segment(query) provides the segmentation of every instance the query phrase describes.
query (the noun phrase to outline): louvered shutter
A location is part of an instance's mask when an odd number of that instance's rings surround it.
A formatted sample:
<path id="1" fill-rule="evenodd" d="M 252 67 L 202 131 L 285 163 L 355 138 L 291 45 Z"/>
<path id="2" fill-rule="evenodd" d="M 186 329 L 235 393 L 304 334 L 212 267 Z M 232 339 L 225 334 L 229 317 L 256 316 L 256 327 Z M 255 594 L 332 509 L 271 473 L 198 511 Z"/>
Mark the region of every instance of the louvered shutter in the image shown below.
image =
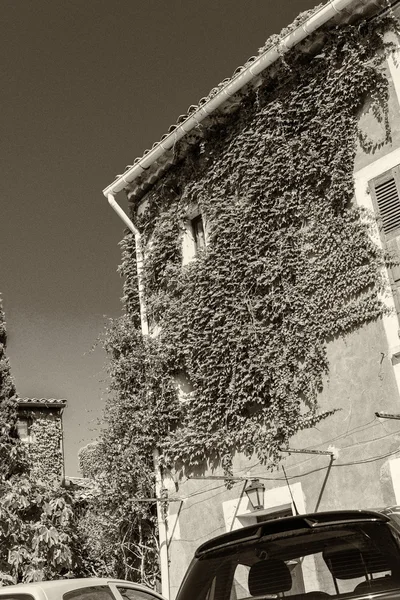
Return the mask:
<path id="1" fill-rule="evenodd" d="M 397 264 L 393 265 L 389 270 L 389 276 L 397 311 L 400 313 L 400 167 L 397 166 L 369 182 L 369 185 L 377 216 L 378 225 L 383 244 Z"/>

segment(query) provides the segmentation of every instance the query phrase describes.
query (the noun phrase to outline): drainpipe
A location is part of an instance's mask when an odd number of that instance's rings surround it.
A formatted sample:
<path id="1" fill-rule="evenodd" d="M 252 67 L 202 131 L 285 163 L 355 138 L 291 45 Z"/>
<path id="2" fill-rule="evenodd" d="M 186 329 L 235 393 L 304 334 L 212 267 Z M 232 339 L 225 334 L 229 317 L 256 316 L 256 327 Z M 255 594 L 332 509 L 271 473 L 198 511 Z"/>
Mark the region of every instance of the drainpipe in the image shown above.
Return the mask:
<path id="1" fill-rule="evenodd" d="M 157 517 L 159 529 L 159 550 L 160 560 L 161 580 L 162 588 L 161 592 L 165 599 L 169 600 L 170 596 L 169 571 L 168 541 L 167 528 L 167 521 L 164 512 L 164 508 L 161 501 L 157 500 Z M 156 481 L 155 486 L 156 498 L 158 499 L 162 497 L 163 485 L 162 473 L 159 463 L 159 453 L 158 449 L 153 449 L 153 460 L 155 476 Z"/>
<path id="2" fill-rule="evenodd" d="M 318 29 L 336 15 L 340 13 L 353 4 L 356 0 L 329 0 L 325 5 L 317 10 L 301 25 L 285 36 L 276 44 L 269 48 L 250 64 L 244 68 L 235 76 L 213 97 L 209 99 L 200 106 L 178 126 L 171 133 L 167 135 L 123 174 L 118 177 L 113 183 L 103 190 L 103 194 L 108 198 L 123 190 L 148 169 L 155 162 L 168 151 L 172 149 L 176 143 L 197 126 L 210 115 L 230 97 L 234 95 L 254 79 L 264 70 L 278 60 L 281 56 Z M 120 207 L 112 206 L 126 224 L 128 218 Z M 365 5 L 367 0 L 362 0 Z"/>
<path id="3" fill-rule="evenodd" d="M 141 243 L 141 236 L 140 232 L 116 201 L 113 195 L 109 194 L 107 197 L 110 205 L 125 224 L 135 236 L 136 260 L 137 267 L 139 300 L 140 308 L 141 328 L 143 336 L 148 335 L 148 323 L 143 294 L 142 272 L 143 266 L 143 257 Z"/>
<path id="4" fill-rule="evenodd" d="M 137 262 L 138 287 L 142 336 L 147 336 L 149 332 L 144 300 L 143 295 L 142 273 L 143 265 L 143 257 L 141 243 L 141 236 L 140 232 L 116 201 L 113 195 L 109 193 L 108 198 L 108 202 L 125 224 L 135 236 L 135 242 Z M 167 537 L 167 524 L 161 502 L 157 500 L 157 516 L 159 532 L 159 545 L 160 565 L 162 585 L 162 594 L 166 600 L 169 600 L 169 565 Z M 153 460 L 155 476 L 155 496 L 157 499 L 161 498 L 163 485 L 162 474 L 159 462 L 159 453 L 156 447 L 153 451 Z"/>

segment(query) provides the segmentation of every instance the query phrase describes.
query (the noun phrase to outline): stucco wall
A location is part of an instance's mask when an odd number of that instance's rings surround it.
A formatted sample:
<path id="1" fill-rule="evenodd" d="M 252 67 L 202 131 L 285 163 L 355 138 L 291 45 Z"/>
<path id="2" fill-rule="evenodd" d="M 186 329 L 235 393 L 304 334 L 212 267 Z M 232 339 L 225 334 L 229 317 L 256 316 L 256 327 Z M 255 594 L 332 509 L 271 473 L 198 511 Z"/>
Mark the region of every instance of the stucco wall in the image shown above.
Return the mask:
<path id="1" fill-rule="evenodd" d="M 388 461 L 400 455 L 400 433 L 397 421 L 383 420 L 375 416 L 375 411 L 400 412 L 400 401 L 392 366 L 388 356 L 388 345 L 382 322 L 375 322 L 345 338 L 332 341 L 328 348 L 330 373 L 320 397 L 321 410 L 335 408 L 339 411 L 312 429 L 303 431 L 293 438 L 291 446 L 298 449 L 334 450 L 336 457 L 332 462 L 327 455 L 298 454 L 286 455 L 283 463 L 299 512 L 345 508 L 372 508 L 397 503 Z M 237 481 L 229 491 L 222 480 L 206 478 L 217 474 L 206 471 L 199 475 L 205 478 L 181 483 L 176 496 L 186 499 L 181 503 L 171 503 L 169 535 L 175 540 L 170 543 L 171 575 L 171 598 L 175 595 L 180 582 L 196 547 L 204 541 L 230 529 L 252 523 L 251 519 L 237 517 L 251 510 L 246 497 L 240 499 L 245 481 Z M 265 508 L 290 504 L 292 500 L 282 468 L 272 472 L 256 460 L 237 455 L 234 461 L 234 474 L 243 478 L 259 476 L 266 488 Z M 180 511 L 177 525 L 176 516 Z"/>
<path id="2" fill-rule="evenodd" d="M 400 413 L 400 378 L 399 365 L 394 366 L 391 359 L 393 348 L 400 343 L 398 334 L 399 326 L 397 316 L 393 313 L 382 320 L 366 326 L 343 339 L 332 340 L 328 346 L 329 374 L 319 399 L 321 410 L 337 409 L 336 413 L 322 422 L 315 428 L 303 431 L 292 439 L 291 447 L 299 449 L 329 450 L 334 453 L 334 461 L 327 455 L 298 454 L 286 455 L 283 462 L 290 486 L 289 490 L 282 468 L 272 472 L 255 459 L 237 455 L 234 460 L 234 474 L 242 478 L 227 489 L 222 479 L 211 479 L 219 474 L 205 470 L 196 475 L 201 478 L 180 482 L 178 491 L 166 480 L 171 496 L 182 500 L 169 503 L 169 522 L 170 592 L 173 599 L 196 548 L 209 538 L 252 522 L 251 517 L 242 516 L 250 511 L 249 503 L 243 493 L 246 477 L 260 477 L 266 489 L 265 508 L 290 504 L 294 510 L 292 496 L 299 512 L 345 508 L 374 508 L 400 502 L 400 430 L 398 421 L 377 418 L 375 412 Z M 374 154 L 367 154 L 359 146 L 355 162 L 356 186 L 356 202 L 366 205 L 366 182 L 375 176 L 377 168 L 382 172 L 400 162 L 400 68 L 390 61 L 390 90 L 389 117 L 393 141 L 383 144 Z M 366 109 L 360 114 L 360 127 L 368 132 L 373 139 L 383 139 L 383 128 Z M 393 304 L 389 297 L 388 306 L 392 308 Z"/>

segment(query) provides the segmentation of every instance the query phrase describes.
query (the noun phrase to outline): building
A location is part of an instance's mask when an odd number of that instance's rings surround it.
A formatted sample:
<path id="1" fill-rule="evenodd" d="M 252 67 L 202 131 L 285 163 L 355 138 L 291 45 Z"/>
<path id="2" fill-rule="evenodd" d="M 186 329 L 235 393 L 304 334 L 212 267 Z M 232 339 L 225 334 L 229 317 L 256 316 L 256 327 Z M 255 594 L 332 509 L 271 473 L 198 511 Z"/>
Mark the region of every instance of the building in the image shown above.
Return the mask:
<path id="1" fill-rule="evenodd" d="M 168 492 L 168 514 L 159 513 L 164 595 L 173 598 L 195 548 L 210 537 L 251 523 L 288 514 L 340 508 L 376 507 L 400 503 L 400 353 L 398 240 L 400 235 L 400 51 L 393 31 L 393 13 L 399 14 L 399 2 L 377 4 L 368 0 L 334 0 L 302 16 L 276 40 L 269 41 L 260 52 L 176 121 L 167 134 L 103 191 L 135 236 L 143 335 L 157 336 L 170 362 L 164 376 L 174 378 L 184 414 L 182 428 L 174 431 L 173 452 L 181 462 L 162 474 L 158 485 Z M 115 195 L 125 189 L 130 202 L 131 220 L 116 205 Z M 298 592 L 308 590 L 301 565 L 297 565 Z M 247 492 L 258 488 L 263 485 L 262 501 L 251 503 Z M 382 38 L 393 43 L 391 54 L 380 45 Z"/>
<path id="2" fill-rule="evenodd" d="M 38 479 L 45 481 L 55 480 L 64 481 L 64 460 L 62 415 L 67 400 L 51 398 L 18 398 L 18 415 L 17 426 L 19 435 L 22 442 L 27 445 L 29 457 L 31 461 L 34 475 Z"/>

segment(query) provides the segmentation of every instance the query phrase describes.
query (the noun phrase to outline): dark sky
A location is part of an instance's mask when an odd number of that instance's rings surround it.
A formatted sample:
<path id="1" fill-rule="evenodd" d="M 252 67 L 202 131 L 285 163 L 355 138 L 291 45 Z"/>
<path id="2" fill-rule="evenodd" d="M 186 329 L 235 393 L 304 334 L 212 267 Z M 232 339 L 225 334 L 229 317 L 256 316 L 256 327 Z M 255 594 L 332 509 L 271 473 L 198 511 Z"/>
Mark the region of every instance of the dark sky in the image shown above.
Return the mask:
<path id="1" fill-rule="evenodd" d="M 277 33 L 302 11 L 313 7 L 317 0 L 146 0 L 1 0 L 2 31 L 0 37 L 2 68 L 0 124 L 1 132 L 2 198 L 0 224 L 0 280 L 9 337 L 8 353 L 19 396 L 67 398 L 68 405 L 64 415 L 67 475 L 77 475 L 77 449 L 96 436 L 97 419 L 101 414 L 106 394 L 105 370 L 106 356 L 100 349 L 90 352 L 107 319 L 121 314 L 122 283 L 116 271 L 120 256 L 118 244 L 124 228 L 102 195 L 102 189 L 166 132 L 177 117 L 253 55 L 272 33 Z M 123 194 L 118 199 L 126 206 Z"/>

